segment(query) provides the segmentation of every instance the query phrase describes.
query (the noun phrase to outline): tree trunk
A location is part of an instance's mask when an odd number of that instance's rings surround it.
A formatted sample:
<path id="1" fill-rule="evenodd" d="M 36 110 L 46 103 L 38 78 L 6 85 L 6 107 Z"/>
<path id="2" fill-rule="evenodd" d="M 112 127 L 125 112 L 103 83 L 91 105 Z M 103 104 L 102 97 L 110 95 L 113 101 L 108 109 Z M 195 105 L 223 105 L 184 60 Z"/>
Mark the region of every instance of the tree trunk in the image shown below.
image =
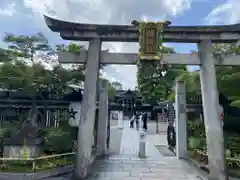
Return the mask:
<path id="1" fill-rule="evenodd" d="M 32 107 L 30 111 L 29 110 L 28 121 L 29 122 L 34 126 L 38 125 L 37 124 L 37 118 L 38 112 L 36 100 L 36 96 L 34 95 L 33 94 L 32 103 Z"/>

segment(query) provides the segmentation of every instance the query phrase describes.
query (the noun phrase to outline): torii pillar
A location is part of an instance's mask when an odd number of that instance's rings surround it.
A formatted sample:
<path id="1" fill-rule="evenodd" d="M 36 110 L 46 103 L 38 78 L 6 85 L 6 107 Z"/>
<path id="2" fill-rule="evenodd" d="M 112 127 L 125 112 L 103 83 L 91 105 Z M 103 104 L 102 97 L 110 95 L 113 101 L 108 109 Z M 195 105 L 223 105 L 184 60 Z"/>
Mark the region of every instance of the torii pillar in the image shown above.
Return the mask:
<path id="1" fill-rule="evenodd" d="M 93 160 L 92 157 L 93 134 L 95 117 L 96 103 L 97 85 L 99 70 L 100 55 L 101 47 L 101 42 L 100 38 L 96 38 L 89 41 L 89 47 L 87 56 L 86 69 L 84 85 L 84 91 L 82 105 L 78 135 L 77 140 L 77 144 L 76 163 L 74 175 L 77 179 L 82 179 L 86 178 L 89 173 L 90 168 Z"/>
<path id="2" fill-rule="evenodd" d="M 176 154 L 179 159 L 181 159 L 181 158 L 185 159 L 188 157 L 187 146 L 187 126 L 186 107 L 186 93 L 185 82 L 183 81 L 178 80 L 176 83 L 176 94 L 175 98 L 176 120 Z"/>
<path id="3" fill-rule="evenodd" d="M 210 180 L 226 180 L 228 179 L 226 171 L 225 153 L 224 144 L 223 131 L 220 118 L 219 105 L 218 93 L 216 79 L 215 64 L 212 49 L 212 44 L 210 40 L 202 40 L 199 44 L 199 55 L 201 63 L 200 68 L 200 74 L 201 86 L 202 98 L 204 117 L 204 122 L 207 140 L 208 158 L 210 174 Z"/>
<path id="4" fill-rule="evenodd" d="M 97 134 L 98 132 L 97 139 L 97 155 L 102 156 L 106 154 L 107 148 L 107 143 L 108 119 L 108 81 L 106 80 L 101 79 L 99 82 L 99 114 L 98 125 L 98 129 Z"/>

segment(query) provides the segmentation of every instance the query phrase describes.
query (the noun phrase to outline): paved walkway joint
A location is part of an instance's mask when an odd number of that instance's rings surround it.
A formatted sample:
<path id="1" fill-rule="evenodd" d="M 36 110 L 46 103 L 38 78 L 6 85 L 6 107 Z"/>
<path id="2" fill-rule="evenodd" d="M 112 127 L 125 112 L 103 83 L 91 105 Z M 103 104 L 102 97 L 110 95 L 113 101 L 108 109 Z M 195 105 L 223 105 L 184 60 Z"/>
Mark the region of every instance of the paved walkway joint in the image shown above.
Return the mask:
<path id="1" fill-rule="evenodd" d="M 175 157 L 164 157 L 151 142 L 147 142 L 147 158 L 143 159 L 138 158 L 139 134 L 135 129 L 129 129 L 129 121 L 124 121 L 124 126 L 121 145 L 121 149 L 119 155 L 113 155 L 104 159 L 100 159 L 95 161 L 93 168 L 93 176 L 88 178 L 90 180 L 139 180 L 200 180 L 204 179 L 199 175 L 197 170 L 192 167 L 185 161 L 179 160 Z"/>

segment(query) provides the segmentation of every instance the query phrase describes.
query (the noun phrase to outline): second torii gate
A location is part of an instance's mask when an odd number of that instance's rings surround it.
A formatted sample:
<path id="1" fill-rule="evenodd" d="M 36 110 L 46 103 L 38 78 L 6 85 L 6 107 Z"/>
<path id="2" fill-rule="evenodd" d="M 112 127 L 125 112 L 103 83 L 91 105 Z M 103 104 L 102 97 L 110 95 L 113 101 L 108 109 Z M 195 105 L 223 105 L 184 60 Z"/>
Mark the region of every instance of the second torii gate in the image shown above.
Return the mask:
<path id="1" fill-rule="evenodd" d="M 174 42 L 197 43 L 199 48 L 199 54 L 187 54 L 183 55 L 179 54 L 163 55 L 162 62 L 168 64 L 200 65 L 200 72 L 202 96 L 205 122 L 205 127 L 207 135 L 208 155 L 209 159 L 210 177 L 211 180 L 226 180 L 227 176 L 225 172 L 225 161 L 221 158 L 225 156 L 223 145 L 223 133 L 218 110 L 218 98 L 215 69 L 215 65 L 239 65 L 238 56 L 228 57 L 223 57 L 213 58 L 212 43 L 222 43 L 235 42 L 240 39 L 240 24 L 228 26 L 171 26 L 163 28 L 163 42 Z M 80 123 L 78 137 L 77 160 L 75 172 L 77 177 L 81 178 L 85 178 L 91 165 L 91 151 L 92 143 L 90 140 L 92 136 L 96 105 L 96 93 L 99 68 L 99 64 L 135 64 L 138 58 L 136 54 L 121 54 L 101 52 L 101 41 L 124 42 L 139 42 L 139 27 L 131 25 L 107 25 L 85 24 L 62 21 L 45 16 L 45 20 L 48 27 L 55 32 L 59 32 L 62 38 L 68 40 L 89 41 L 89 48 L 87 52 L 82 52 L 77 56 L 66 53 L 59 56 L 59 61 L 69 63 L 86 62 L 86 68 L 83 103 Z M 180 85 L 176 88 L 179 89 L 177 108 L 176 120 L 180 123 L 187 120 L 182 115 L 185 111 L 184 94 Z M 186 156 L 179 151 L 178 158 Z"/>

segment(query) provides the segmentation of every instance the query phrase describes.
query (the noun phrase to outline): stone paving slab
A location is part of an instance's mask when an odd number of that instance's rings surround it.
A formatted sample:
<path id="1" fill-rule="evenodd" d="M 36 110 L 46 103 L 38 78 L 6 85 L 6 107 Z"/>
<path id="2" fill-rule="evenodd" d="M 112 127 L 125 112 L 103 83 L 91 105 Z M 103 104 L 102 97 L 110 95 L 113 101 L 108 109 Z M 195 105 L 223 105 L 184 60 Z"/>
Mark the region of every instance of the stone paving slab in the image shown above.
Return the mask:
<path id="1" fill-rule="evenodd" d="M 139 144 L 139 131 L 138 131 L 135 129 L 133 129 L 129 128 L 129 121 L 124 121 L 123 127 L 123 132 L 121 144 L 120 155 L 122 156 L 126 156 L 126 155 L 138 158 Z M 146 149 L 146 155 L 147 157 L 151 157 L 155 159 L 160 159 L 164 156 L 163 155 L 162 156 L 154 145 L 149 139 L 153 139 L 151 138 L 149 138 L 147 134 Z M 155 136 L 154 134 L 153 136 Z"/>
<path id="2" fill-rule="evenodd" d="M 147 142 L 147 156 L 144 160 L 138 157 L 138 143 L 139 141 L 138 136 L 138 132 L 134 129 L 129 129 L 129 121 L 124 121 L 124 127 L 122 136 L 121 149 L 119 154 L 111 155 L 102 159 L 98 159 L 94 162 L 92 170 L 92 175 L 86 179 L 89 180 L 207 180 L 200 176 L 200 175 L 196 169 L 183 160 L 179 160 L 175 157 L 164 157 L 151 142 Z M 64 180 L 73 180 L 71 177 Z M 56 180 L 62 180 L 60 179 L 53 179 Z"/>
<path id="3" fill-rule="evenodd" d="M 192 167 L 185 161 L 181 161 L 174 157 L 164 157 L 157 149 L 153 144 L 152 141 L 147 142 L 147 156 L 144 160 L 138 157 L 138 144 L 139 142 L 138 131 L 129 128 L 129 122 L 124 121 L 124 126 L 122 138 L 120 154 L 116 155 L 110 156 L 104 159 L 98 159 L 94 164 L 93 169 L 94 175 L 91 177 L 89 177 L 89 180 L 149 180 L 206 180 L 200 176 L 197 170 Z M 153 138 L 165 138 L 162 136 L 157 136 Z M 152 138 L 147 138 L 148 141 Z"/>
<path id="4" fill-rule="evenodd" d="M 132 179 L 145 180 L 206 180 L 201 177 L 197 170 L 192 167 L 185 161 L 181 161 L 174 158 L 162 158 L 162 160 L 157 160 L 139 159 L 131 160 L 131 158 L 124 157 L 120 156 L 117 159 L 117 156 L 111 157 L 111 156 L 106 159 L 98 160 L 95 162 L 93 167 L 94 175 L 90 180 L 105 180 L 103 179 L 110 180 L 128 180 Z"/>

